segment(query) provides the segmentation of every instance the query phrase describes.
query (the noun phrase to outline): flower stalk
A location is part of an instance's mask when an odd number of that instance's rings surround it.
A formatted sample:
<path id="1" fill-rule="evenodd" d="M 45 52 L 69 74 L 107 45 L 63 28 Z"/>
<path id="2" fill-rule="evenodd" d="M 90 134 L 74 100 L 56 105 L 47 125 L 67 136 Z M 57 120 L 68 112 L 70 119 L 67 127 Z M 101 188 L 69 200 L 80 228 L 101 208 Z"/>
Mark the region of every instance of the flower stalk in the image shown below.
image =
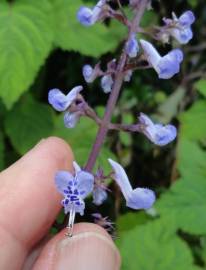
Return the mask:
<path id="1" fill-rule="evenodd" d="M 116 72 L 113 87 L 108 100 L 104 116 L 100 126 L 94 143 L 90 154 L 87 162 L 85 168 L 86 171 L 91 172 L 94 166 L 102 145 L 105 139 L 107 133 L 109 129 L 109 125 L 111 120 L 112 114 L 118 99 L 121 88 L 123 83 L 124 77 L 124 70 L 126 63 L 127 58 L 127 54 L 124 48 L 119 61 Z M 138 30 L 139 24 L 142 17 L 147 6 L 148 2 L 148 0 L 140 0 L 139 2 L 138 0 L 138 4 L 136 7 L 136 12 L 132 21 L 131 24 L 128 35 L 127 41 L 129 41 L 133 34 L 137 32 Z"/>

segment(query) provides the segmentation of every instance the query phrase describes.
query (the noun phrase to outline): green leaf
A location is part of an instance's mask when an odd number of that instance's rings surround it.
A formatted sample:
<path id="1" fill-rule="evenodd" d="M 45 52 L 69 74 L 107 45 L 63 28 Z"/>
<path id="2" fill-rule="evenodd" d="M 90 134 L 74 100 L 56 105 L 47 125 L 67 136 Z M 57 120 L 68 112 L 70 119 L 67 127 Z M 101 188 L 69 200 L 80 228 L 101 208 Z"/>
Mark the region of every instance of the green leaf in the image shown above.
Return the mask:
<path id="1" fill-rule="evenodd" d="M 121 235 L 120 236 L 121 240 L 117 243 L 120 249 L 121 254 L 123 263 L 122 270 L 146 270 L 150 269 L 165 270 L 165 269 L 170 270 L 195 270 L 200 269 L 193 264 L 193 259 L 190 251 L 186 244 L 176 235 L 174 231 L 170 229 L 170 223 L 173 221 L 170 219 L 160 219 L 137 227 Z"/>
<path id="2" fill-rule="evenodd" d="M 197 143 L 190 141 L 186 139 L 184 139 L 179 142 L 178 151 L 178 168 L 180 172 L 182 179 L 183 177 L 185 181 L 193 181 L 198 178 L 205 179 L 206 175 L 206 155 L 205 151 L 203 151 Z"/>
<path id="3" fill-rule="evenodd" d="M 198 140 L 205 139 L 206 137 L 206 123 L 205 119 L 206 113 L 206 101 L 202 99 L 202 101 L 197 102 L 187 111 L 181 114 L 179 118 L 181 122 L 181 136 L 183 136 L 188 139 L 194 140 Z"/>
<path id="4" fill-rule="evenodd" d="M 7 115 L 5 119 L 5 127 L 6 133 L 9 137 L 13 146 L 20 154 L 24 154 L 26 152 L 32 147 L 41 139 L 50 136 L 52 132 L 54 127 L 53 120 L 53 114 L 52 110 L 49 106 L 42 104 L 27 97 L 19 101 Z"/>
<path id="5" fill-rule="evenodd" d="M 124 38 L 124 29 L 121 24 L 114 22 L 111 23 L 110 27 L 107 27 L 99 23 L 89 27 L 86 27 L 80 24 L 77 19 L 76 16 L 78 9 L 83 5 L 88 6 L 88 3 L 85 3 L 80 0 L 70 1 L 72 0 L 53 0 L 54 6 L 54 10 L 56 18 L 56 46 L 58 46 L 64 50 L 72 50 L 77 51 L 85 55 L 97 57 L 107 52 L 110 52 L 116 48 L 120 40 Z"/>
<path id="6" fill-rule="evenodd" d="M 202 79 L 198 81 L 195 85 L 195 87 L 199 93 L 203 95 L 205 98 L 206 96 L 206 80 L 204 79 Z"/>
<path id="7" fill-rule="evenodd" d="M 170 190 L 161 196 L 156 205 L 159 212 L 162 217 L 173 217 L 175 221 L 173 225 L 177 229 L 181 229 L 189 233 L 196 234 L 206 234 L 206 218 L 204 214 L 206 210 L 206 152 L 201 146 L 200 141 L 205 139 L 206 130 L 205 117 L 206 101 L 198 101 L 189 110 L 180 116 L 180 132 L 178 148 L 178 158 L 177 163 L 181 178 L 174 184 L 172 186 Z"/>
<path id="8" fill-rule="evenodd" d="M 21 94 L 27 90 L 34 80 L 37 73 L 40 67 L 44 62 L 50 51 L 53 37 L 52 23 L 52 11 L 51 6 L 48 0 L 37 1 L 35 0 L 20 0 L 10 3 L 1 0 L 0 7 L 0 49 L 1 53 L 0 62 L 0 96 L 7 108 L 11 108 L 13 104 L 17 101 Z"/>
<path id="9" fill-rule="evenodd" d="M 132 229 L 137 226 L 139 226 L 146 223 L 151 220 L 151 217 L 144 212 L 146 211 L 141 211 L 137 213 L 128 213 L 121 216 L 117 219 L 117 228 L 119 233 L 125 232 Z"/>
<path id="10" fill-rule="evenodd" d="M 178 112 L 180 102 L 181 102 L 185 94 L 185 89 L 181 87 L 180 87 L 172 94 L 159 106 L 157 110 L 158 116 L 158 120 L 161 122 L 166 123 L 170 122 L 172 118 L 176 116 Z"/>
<path id="11" fill-rule="evenodd" d="M 79 122 L 76 126 L 75 128 L 71 129 L 65 128 L 63 121 L 63 116 L 61 115 L 57 117 L 56 116 L 55 124 L 55 128 L 53 134 L 54 135 L 62 138 L 68 142 L 72 148 L 76 159 L 78 163 L 82 166 L 84 166 L 88 158 L 97 133 L 97 125 L 91 120 L 87 118 L 81 118 Z M 109 157 L 114 158 L 114 156 L 108 148 L 109 147 L 103 146 L 99 156 L 97 160 L 96 169 L 98 165 L 99 165 L 104 168 L 105 172 L 110 172 L 111 168 L 107 160 Z"/>
<path id="12" fill-rule="evenodd" d="M 173 217 L 175 221 L 174 226 L 176 228 L 180 228 L 184 231 L 194 234 L 206 234 L 206 217 L 204 213 L 206 212 L 206 183 L 205 179 L 201 179 L 197 177 L 190 180 L 192 181 L 186 181 L 183 179 L 176 182 L 167 193 L 163 194 L 161 198 L 157 203 L 156 206 L 158 209 L 160 214 L 164 217 Z"/>

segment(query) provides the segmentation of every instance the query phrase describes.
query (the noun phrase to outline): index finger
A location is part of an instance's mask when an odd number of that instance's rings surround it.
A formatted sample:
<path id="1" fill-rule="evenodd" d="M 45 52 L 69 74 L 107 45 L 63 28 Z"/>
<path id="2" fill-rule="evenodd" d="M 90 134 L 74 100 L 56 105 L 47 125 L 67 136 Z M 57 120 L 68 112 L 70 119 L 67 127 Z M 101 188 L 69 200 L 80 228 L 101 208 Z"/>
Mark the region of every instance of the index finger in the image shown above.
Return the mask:
<path id="1" fill-rule="evenodd" d="M 50 138 L 41 142 L 13 165 L 0 174 L 0 235 L 0 246 L 2 247 L 0 257 L 0 269 L 19 269 L 23 262 L 28 250 L 38 241 L 42 238 L 53 222 L 60 208 L 60 199 L 61 197 L 55 188 L 54 181 L 54 175 L 57 170 L 71 170 L 73 157 L 70 149 L 64 141 L 58 138 Z"/>

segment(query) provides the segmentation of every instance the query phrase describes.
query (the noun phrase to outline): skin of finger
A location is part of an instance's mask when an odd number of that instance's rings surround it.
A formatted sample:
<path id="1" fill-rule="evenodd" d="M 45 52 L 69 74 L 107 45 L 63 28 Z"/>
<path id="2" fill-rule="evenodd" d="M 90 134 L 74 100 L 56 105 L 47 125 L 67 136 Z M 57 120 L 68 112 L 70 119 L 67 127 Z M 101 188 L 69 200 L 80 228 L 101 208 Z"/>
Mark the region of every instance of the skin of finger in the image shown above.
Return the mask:
<path id="1" fill-rule="evenodd" d="M 52 239 L 52 236 L 48 234 L 48 235 L 45 236 L 41 241 L 37 243 L 29 253 L 26 258 L 23 265 L 22 270 L 31 270 L 40 254 L 45 245 L 49 242 L 48 241 Z"/>
<path id="2" fill-rule="evenodd" d="M 97 225 L 89 223 L 79 223 L 74 226 L 74 233 L 72 238 L 65 236 L 66 229 L 59 233 L 51 240 L 47 244 L 42 251 L 34 266 L 31 270 L 41 270 L 45 269 L 50 270 L 63 270 L 72 269 L 79 270 L 83 269 L 96 270 L 102 269 L 113 270 L 119 270 L 121 261 L 119 253 L 110 236 L 104 229 Z"/>
<path id="3" fill-rule="evenodd" d="M 73 157 L 71 150 L 63 140 L 55 137 L 52 137 L 40 142 L 40 143 L 14 164 L 0 174 L 0 199 L 0 247 L 4 246 L 4 252 L 0 253 L 0 269 L 22 269 L 17 266 L 21 265 L 27 253 L 35 243 L 39 241 L 48 230 L 55 218 L 60 208 L 61 195 L 57 192 L 54 183 L 54 176 L 57 170 L 71 170 Z"/>

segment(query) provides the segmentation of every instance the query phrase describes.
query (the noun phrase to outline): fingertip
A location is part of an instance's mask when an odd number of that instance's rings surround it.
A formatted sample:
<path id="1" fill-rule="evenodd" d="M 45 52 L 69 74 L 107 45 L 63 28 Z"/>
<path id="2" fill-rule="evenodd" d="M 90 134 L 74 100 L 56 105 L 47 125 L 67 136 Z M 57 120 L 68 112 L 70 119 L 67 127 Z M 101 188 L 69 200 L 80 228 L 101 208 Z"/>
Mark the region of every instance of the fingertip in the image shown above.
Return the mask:
<path id="1" fill-rule="evenodd" d="M 74 157 L 73 154 L 72 150 L 68 143 L 67 143 L 62 139 L 58 137 L 52 136 L 45 139 L 43 139 L 27 154 L 33 154 L 34 152 L 38 152 L 43 151 L 49 155 L 59 160 L 62 165 L 62 161 L 64 162 L 66 161 L 69 165 L 69 162 L 73 160 Z M 27 158 L 27 155 L 25 155 L 24 158 Z"/>
<path id="2" fill-rule="evenodd" d="M 41 238 L 53 222 L 60 209 L 61 196 L 55 188 L 54 177 L 57 170 L 72 170 L 72 164 L 73 156 L 72 151 L 68 144 L 62 139 L 55 137 L 49 137 L 49 138 L 41 140 L 38 144 L 20 159 L 6 170 L 2 172 L 0 177 L 1 182 L 0 193 L 1 197 L 0 208 L 1 213 L 5 213 L 8 219 L 0 218 L 0 224 L 7 229 L 9 233 L 13 233 L 21 242 L 30 247 Z M 18 223 L 13 226 L 13 220 L 18 220 Z"/>
<path id="3" fill-rule="evenodd" d="M 110 235 L 101 227 L 95 224 L 87 223 L 79 223 L 74 226 L 74 235 L 70 238 L 65 236 L 66 228 L 62 231 L 51 240 L 44 249 L 41 254 L 35 265 L 34 270 L 38 270 L 45 269 L 46 266 L 51 265 L 53 266 L 47 270 L 54 269 L 66 269 L 69 267 L 72 269 L 81 270 L 79 269 L 101 270 L 105 269 L 110 270 L 118 270 L 120 267 L 120 263 L 121 261 L 119 253 Z"/>

